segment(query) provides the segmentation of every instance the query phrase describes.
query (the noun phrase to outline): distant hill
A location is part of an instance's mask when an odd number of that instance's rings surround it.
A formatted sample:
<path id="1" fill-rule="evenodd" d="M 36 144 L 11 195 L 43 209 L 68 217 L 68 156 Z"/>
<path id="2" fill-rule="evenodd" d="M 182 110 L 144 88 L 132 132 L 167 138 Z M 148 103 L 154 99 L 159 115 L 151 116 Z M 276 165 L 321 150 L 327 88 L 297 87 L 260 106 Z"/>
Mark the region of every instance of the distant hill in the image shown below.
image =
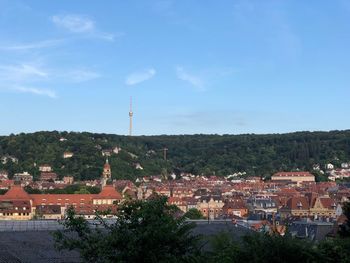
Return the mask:
<path id="1" fill-rule="evenodd" d="M 323 167 L 326 163 L 330 162 L 336 165 L 350 160 L 350 130 L 343 131 L 319 132 L 300 132 L 284 134 L 278 134 L 256 135 L 252 134 L 240 135 L 208 135 L 136 136 L 132 137 L 108 134 L 99 134 L 84 132 L 80 133 L 72 132 L 39 132 L 28 134 L 20 134 L 0 137 L 0 157 L 8 156 L 17 158 L 19 162 L 15 162 L 10 158 L 0 163 L 0 170 L 7 170 L 11 176 L 16 172 L 28 171 L 37 179 L 39 175 L 38 166 L 42 164 L 50 164 L 58 175 L 72 175 L 79 180 L 93 179 L 100 177 L 106 156 L 102 156 L 102 150 L 111 150 L 115 149 L 117 154 L 113 152 L 108 158 L 111 165 L 113 178 L 134 179 L 140 176 L 186 172 L 209 175 L 215 174 L 221 176 L 240 171 L 246 171 L 248 175 L 268 176 L 277 171 L 283 170 L 288 171 L 297 169 L 306 170 L 311 170 L 313 164 L 318 163 Z M 73 156 L 69 158 L 63 158 L 63 152 L 72 152 Z M 167 160 L 164 160 L 164 148 L 167 148 Z M 107 155 L 110 151 L 104 151 Z"/>

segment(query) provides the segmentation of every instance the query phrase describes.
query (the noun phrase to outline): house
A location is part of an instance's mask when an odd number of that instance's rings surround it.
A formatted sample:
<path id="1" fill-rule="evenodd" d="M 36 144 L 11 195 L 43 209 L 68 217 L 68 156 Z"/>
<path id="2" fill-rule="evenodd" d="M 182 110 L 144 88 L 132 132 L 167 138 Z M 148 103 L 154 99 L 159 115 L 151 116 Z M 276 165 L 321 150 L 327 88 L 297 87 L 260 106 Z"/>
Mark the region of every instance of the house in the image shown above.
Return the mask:
<path id="1" fill-rule="evenodd" d="M 15 173 L 13 179 L 14 181 L 19 182 L 22 184 L 27 185 L 31 183 L 32 181 L 33 183 L 33 176 L 27 172 L 22 172 L 24 173 Z"/>
<path id="2" fill-rule="evenodd" d="M 1 170 L 0 173 L 0 181 L 4 180 L 8 180 L 8 175 L 7 171 L 3 170 Z"/>
<path id="3" fill-rule="evenodd" d="M 232 199 L 232 200 L 225 202 L 225 203 L 222 209 L 223 210 L 223 214 L 227 217 L 234 217 L 232 216 L 241 217 L 246 217 L 248 214 L 248 209 L 246 205 L 242 199 Z"/>
<path id="4" fill-rule="evenodd" d="M 109 149 L 105 149 L 101 151 L 102 155 L 102 156 L 106 157 L 110 157 L 112 155 L 113 151 L 114 150 Z"/>
<path id="5" fill-rule="evenodd" d="M 135 168 L 135 169 L 139 170 L 143 170 L 144 169 L 141 165 L 140 163 L 136 163 L 134 164 Z"/>
<path id="6" fill-rule="evenodd" d="M 293 217 L 312 217 L 315 219 L 328 219 L 336 217 L 337 205 L 336 201 L 331 198 L 327 196 L 318 196 L 314 193 L 309 193 L 305 196 L 293 197 L 288 200 L 285 206 L 282 207 L 279 211 L 282 218 Z"/>
<path id="7" fill-rule="evenodd" d="M 72 152 L 67 151 L 63 153 L 63 158 L 65 159 L 73 157 L 74 153 Z"/>
<path id="8" fill-rule="evenodd" d="M 289 181 L 298 183 L 303 182 L 315 182 L 315 176 L 308 172 L 301 172 L 297 171 L 299 172 L 279 172 L 272 175 L 271 180 L 274 181 Z"/>
<path id="9" fill-rule="evenodd" d="M 325 169 L 328 170 L 333 170 L 334 169 L 334 165 L 330 163 L 329 163 L 325 165 Z"/>
<path id="10" fill-rule="evenodd" d="M 310 216 L 312 216 L 316 219 L 321 218 L 335 218 L 336 216 L 337 204 L 334 200 L 329 197 L 317 197 L 309 201 L 311 202 L 310 209 Z"/>
<path id="11" fill-rule="evenodd" d="M 58 176 L 56 173 L 52 172 L 42 172 L 40 175 L 40 180 L 43 181 L 53 181 L 57 180 Z"/>
<path id="12" fill-rule="evenodd" d="M 197 207 L 197 209 L 201 212 L 204 217 L 212 219 L 218 218 L 222 216 L 223 214 L 223 209 L 224 203 L 221 199 L 217 199 L 210 196 L 209 197 L 201 198 L 201 202 L 198 202 Z"/>
<path id="13" fill-rule="evenodd" d="M 8 163 L 10 161 L 14 163 L 18 163 L 18 158 L 15 157 L 10 155 L 5 155 L 1 157 L 1 163 L 4 164 Z"/>
<path id="14" fill-rule="evenodd" d="M 188 211 L 187 208 L 187 203 L 183 200 L 181 199 L 183 198 L 175 197 L 169 197 L 168 200 L 168 204 L 171 205 L 176 205 L 182 212 L 186 213 Z"/>
<path id="15" fill-rule="evenodd" d="M 72 176 L 64 176 L 63 179 L 63 183 L 66 184 L 73 184 L 74 180 L 74 177 Z"/>
<path id="16" fill-rule="evenodd" d="M 36 216 L 41 219 L 60 219 L 62 218 L 62 214 L 61 207 L 60 205 L 37 205 L 36 208 Z"/>
<path id="17" fill-rule="evenodd" d="M 51 166 L 48 164 L 44 164 L 39 166 L 39 171 L 42 172 L 51 172 L 52 170 Z"/>
<path id="18" fill-rule="evenodd" d="M 14 180 L 1 180 L 0 183 L 0 189 L 5 190 L 9 189 L 10 187 L 14 185 Z"/>
<path id="19" fill-rule="evenodd" d="M 121 150 L 121 148 L 117 146 L 113 148 L 113 152 L 116 154 L 118 154 Z"/>
<path id="20" fill-rule="evenodd" d="M 282 219 L 285 219 L 289 217 L 308 217 L 309 215 L 309 211 L 310 207 L 309 202 L 307 197 L 303 196 L 299 196 L 297 197 L 293 197 L 288 199 L 287 203 L 280 209 L 279 210 L 280 215 Z"/>

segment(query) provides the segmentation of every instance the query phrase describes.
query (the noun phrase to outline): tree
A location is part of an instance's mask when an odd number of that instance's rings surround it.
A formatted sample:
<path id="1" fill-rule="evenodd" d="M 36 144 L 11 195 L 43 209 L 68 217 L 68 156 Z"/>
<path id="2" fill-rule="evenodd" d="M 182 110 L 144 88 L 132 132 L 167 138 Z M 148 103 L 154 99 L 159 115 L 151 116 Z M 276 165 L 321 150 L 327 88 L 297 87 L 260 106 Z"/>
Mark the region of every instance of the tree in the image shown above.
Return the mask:
<path id="1" fill-rule="evenodd" d="M 209 252 L 209 262 L 222 262 L 233 263 L 237 262 L 268 263 L 277 263 L 282 262 L 286 263 L 303 262 L 319 262 L 318 250 L 312 243 L 305 240 L 301 240 L 293 238 L 289 235 L 283 236 L 273 234 L 261 233 L 256 233 L 245 236 L 239 242 L 233 239 L 232 234 L 227 233 L 223 233 L 216 236 L 212 242 L 213 251 Z"/>
<path id="2" fill-rule="evenodd" d="M 184 215 L 185 218 L 196 220 L 194 219 L 204 219 L 203 215 L 202 214 L 199 210 L 195 208 L 192 208 L 188 210 Z"/>
<path id="3" fill-rule="evenodd" d="M 340 236 L 345 238 L 346 237 L 350 237 L 350 202 L 345 202 L 342 208 L 343 209 L 343 213 L 346 217 L 346 222 L 345 220 L 344 224 L 340 225 L 339 234 Z"/>
<path id="4" fill-rule="evenodd" d="M 126 202 L 118 208 L 116 222 L 109 224 L 98 215 L 97 218 L 103 228 L 94 228 L 89 225 L 88 221 L 76 215 L 74 209 L 70 208 L 67 211 L 67 216 L 63 224 L 65 229 L 61 231 L 56 231 L 54 235 L 56 244 L 59 249 L 77 249 L 80 253 L 82 259 L 86 262 L 176 262 L 189 262 L 194 259 L 199 253 L 198 245 L 199 237 L 190 233 L 194 225 L 186 222 L 184 217 L 178 217 L 178 208 L 167 204 L 167 198 L 158 196 L 146 201 L 134 201 Z"/>

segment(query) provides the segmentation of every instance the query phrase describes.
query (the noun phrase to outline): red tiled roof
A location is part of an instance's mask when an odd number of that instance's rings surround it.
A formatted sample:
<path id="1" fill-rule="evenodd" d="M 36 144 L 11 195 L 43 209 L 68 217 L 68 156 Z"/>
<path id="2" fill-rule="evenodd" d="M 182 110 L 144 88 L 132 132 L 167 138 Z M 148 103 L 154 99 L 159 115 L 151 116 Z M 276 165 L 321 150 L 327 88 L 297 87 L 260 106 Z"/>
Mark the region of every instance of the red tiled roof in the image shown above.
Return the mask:
<path id="1" fill-rule="evenodd" d="M 85 205 L 92 203 L 92 199 L 97 196 L 94 194 L 31 194 L 30 196 L 33 201 L 33 205 L 35 206 L 45 204 L 47 205 L 52 204 L 61 204 L 61 206 L 65 206 L 67 202 L 70 206 L 74 203 L 78 205 L 83 203 Z"/>
<path id="2" fill-rule="evenodd" d="M 102 190 L 96 197 L 97 198 L 103 198 L 118 199 L 122 199 L 122 197 L 120 193 L 118 193 L 114 187 L 115 186 L 110 185 L 106 185 Z"/>
<path id="3" fill-rule="evenodd" d="M 5 200 L 30 200 L 31 198 L 27 192 L 25 192 L 23 188 L 19 185 L 14 185 L 2 196 L 0 196 L 0 199 Z"/>
<path id="4" fill-rule="evenodd" d="M 293 197 L 289 199 L 288 200 L 286 204 L 286 208 L 293 210 L 299 210 L 297 209 L 304 210 L 308 210 L 310 206 L 309 207 L 309 203 L 307 197 Z"/>
<path id="5" fill-rule="evenodd" d="M 289 176 L 296 177 L 305 177 L 310 176 L 314 177 L 314 175 L 313 175 L 309 172 L 279 172 L 274 174 L 273 175 L 273 176 L 282 177 L 291 177 Z"/>
<path id="6" fill-rule="evenodd" d="M 321 203 L 324 208 L 331 209 L 335 209 L 337 204 L 336 203 L 332 198 L 326 197 L 321 197 L 320 200 Z"/>

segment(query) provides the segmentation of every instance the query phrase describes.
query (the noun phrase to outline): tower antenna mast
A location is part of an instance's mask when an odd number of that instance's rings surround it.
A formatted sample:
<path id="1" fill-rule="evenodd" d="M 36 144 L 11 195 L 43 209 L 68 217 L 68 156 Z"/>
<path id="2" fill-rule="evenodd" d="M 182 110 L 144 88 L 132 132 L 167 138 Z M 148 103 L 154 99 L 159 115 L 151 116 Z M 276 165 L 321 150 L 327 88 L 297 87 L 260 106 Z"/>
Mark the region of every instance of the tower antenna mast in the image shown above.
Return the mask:
<path id="1" fill-rule="evenodd" d="M 129 127 L 129 136 L 132 136 L 132 119 L 133 115 L 132 106 L 132 97 L 130 97 L 130 103 L 129 118 L 129 122 L 130 120 Z"/>

